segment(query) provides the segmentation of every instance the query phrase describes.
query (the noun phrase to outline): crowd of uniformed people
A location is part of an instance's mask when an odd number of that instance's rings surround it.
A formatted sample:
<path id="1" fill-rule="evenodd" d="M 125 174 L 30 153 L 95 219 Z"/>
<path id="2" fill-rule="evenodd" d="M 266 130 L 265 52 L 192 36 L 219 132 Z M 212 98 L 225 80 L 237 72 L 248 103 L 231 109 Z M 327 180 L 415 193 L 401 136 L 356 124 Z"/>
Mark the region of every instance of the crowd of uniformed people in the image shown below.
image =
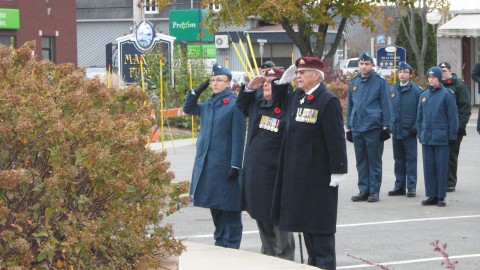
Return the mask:
<path id="1" fill-rule="evenodd" d="M 344 124 L 340 99 L 329 92 L 325 84 L 324 63 L 316 57 L 302 57 L 286 70 L 282 70 L 269 61 L 262 68 L 262 73 L 240 87 L 238 96 L 231 92 L 232 72 L 216 63 L 212 68 L 212 77 L 188 93 L 184 105 L 185 113 L 200 116 L 200 129 L 190 191 L 190 195 L 194 205 L 210 209 L 215 228 L 215 245 L 231 248 L 239 248 L 242 236 L 241 211 L 246 211 L 256 220 L 262 245 L 261 253 L 293 261 L 295 250 L 294 231 L 303 233 L 308 256 L 307 264 L 324 269 L 336 269 L 335 240 L 339 183 L 343 181 L 347 172 L 346 140 L 354 144 L 359 192 L 350 199 L 354 202 L 379 202 L 382 179 L 382 156 L 385 141 L 392 138 L 395 182 L 388 196 L 416 197 L 417 180 L 417 139 L 422 148 L 426 199 L 420 204 L 446 206 L 446 192 L 452 192 L 456 189 L 458 156 L 462 137 L 466 135 L 465 128 L 470 116 L 470 93 L 465 83 L 452 72 L 449 63 L 443 62 L 427 71 L 429 87 L 423 90 L 411 81 L 414 71 L 408 63 L 399 63 L 397 73 L 399 79 L 391 88 L 386 80 L 375 72 L 373 57 L 366 52 L 359 56 L 359 74 L 349 83 L 346 120 Z M 210 85 L 214 94 L 200 104 L 199 97 Z M 296 90 L 291 84 L 295 79 Z"/>

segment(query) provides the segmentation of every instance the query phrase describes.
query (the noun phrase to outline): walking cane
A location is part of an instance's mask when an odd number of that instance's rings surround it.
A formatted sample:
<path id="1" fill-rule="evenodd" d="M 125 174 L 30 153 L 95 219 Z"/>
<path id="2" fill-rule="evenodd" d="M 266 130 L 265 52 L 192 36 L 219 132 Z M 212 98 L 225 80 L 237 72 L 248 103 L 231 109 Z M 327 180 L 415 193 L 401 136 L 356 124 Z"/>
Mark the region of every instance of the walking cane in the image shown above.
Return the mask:
<path id="1" fill-rule="evenodd" d="M 302 240 L 302 236 L 300 232 L 298 234 L 300 249 L 300 254 L 301 264 L 305 263 L 304 262 L 303 251 Z"/>

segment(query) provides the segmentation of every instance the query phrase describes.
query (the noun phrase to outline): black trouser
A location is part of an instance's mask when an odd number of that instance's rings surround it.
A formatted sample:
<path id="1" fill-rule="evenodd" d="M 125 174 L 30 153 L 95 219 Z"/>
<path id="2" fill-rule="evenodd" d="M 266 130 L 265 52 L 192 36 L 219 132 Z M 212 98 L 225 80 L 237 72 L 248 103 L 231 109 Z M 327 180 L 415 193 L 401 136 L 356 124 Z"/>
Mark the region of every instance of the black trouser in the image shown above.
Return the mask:
<path id="1" fill-rule="evenodd" d="M 305 245 L 307 250 L 308 256 L 308 265 L 315 266 L 319 268 L 331 270 L 335 270 L 336 268 L 335 240 L 335 234 L 315 234 L 303 233 L 304 237 Z"/>
<path id="2" fill-rule="evenodd" d="M 456 187 L 457 181 L 457 176 L 458 158 L 460 149 L 460 145 L 462 141 L 463 137 L 464 136 L 458 136 L 457 139 L 454 144 L 449 145 L 449 155 L 448 170 L 447 187 Z"/>
<path id="3" fill-rule="evenodd" d="M 261 221 L 257 221 L 257 224 L 262 244 L 261 251 L 262 254 L 278 257 L 284 259 L 290 260 L 294 261 L 295 249 L 295 244 L 294 237 L 292 232 L 283 231 L 278 228 L 278 226 L 272 225 Z"/>

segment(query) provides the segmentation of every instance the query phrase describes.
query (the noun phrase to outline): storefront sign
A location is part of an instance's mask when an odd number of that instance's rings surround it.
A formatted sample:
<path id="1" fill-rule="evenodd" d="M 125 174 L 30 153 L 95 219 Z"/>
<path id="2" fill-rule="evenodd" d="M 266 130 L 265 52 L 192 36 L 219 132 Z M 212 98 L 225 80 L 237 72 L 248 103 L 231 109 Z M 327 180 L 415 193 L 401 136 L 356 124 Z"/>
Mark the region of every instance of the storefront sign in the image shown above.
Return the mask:
<path id="1" fill-rule="evenodd" d="M 19 10 L 17 9 L 10 9 L 0 8 L 0 29 L 19 29 L 20 27 L 20 17 Z"/>
<path id="2" fill-rule="evenodd" d="M 214 41 L 214 36 L 209 33 L 208 29 L 202 27 L 201 23 L 203 19 L 207 14 L 209 10 L 192 9 L 190 10 L 171 10 L 169 14 L 170 18 L 170 35 L 176 37 L 176 41 L 198 42 L 199 41 Z"/>

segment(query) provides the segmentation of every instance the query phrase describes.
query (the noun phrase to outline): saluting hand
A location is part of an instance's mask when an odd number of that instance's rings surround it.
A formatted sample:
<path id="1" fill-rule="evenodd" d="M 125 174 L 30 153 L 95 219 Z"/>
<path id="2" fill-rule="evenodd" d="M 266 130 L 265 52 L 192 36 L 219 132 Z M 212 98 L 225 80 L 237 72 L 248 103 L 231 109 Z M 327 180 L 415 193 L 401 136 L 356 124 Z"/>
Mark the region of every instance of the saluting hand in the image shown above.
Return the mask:
<path id="1" fill-rule="evenodd" d="M 284 73 L 279 81 L 277 81 L 281 84 L 284 84 L 289 83 L 295 79 L 296 77 L 296 71 L 297 69 L 295 65 L 291 65 Z"/>
<path id="2" fill-rule="evenodd" d="M 207 89 L 210 84 L 210 80 L 208 78 L 207 80 L 199 85 L 199 87 L 193 90 L 197 96 L 199 95 Z"/>
<path id="3" fill-rule="evenodd" d="M 251 90 L 256 90 L 260 88 L 264 83 L 266 80 L 267 79 L 263 76 L 256 76 L 247 84 L 247 88 Z"/>

